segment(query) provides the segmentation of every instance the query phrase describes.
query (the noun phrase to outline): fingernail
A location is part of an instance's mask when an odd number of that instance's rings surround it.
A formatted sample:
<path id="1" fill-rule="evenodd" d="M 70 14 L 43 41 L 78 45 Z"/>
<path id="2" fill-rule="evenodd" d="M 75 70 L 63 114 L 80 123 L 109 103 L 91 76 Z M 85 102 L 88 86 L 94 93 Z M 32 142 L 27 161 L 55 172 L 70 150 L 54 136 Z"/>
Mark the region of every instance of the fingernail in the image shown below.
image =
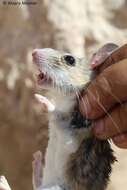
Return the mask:
<path id="1" fill-rule="evenodd" d="M 92 125 L 94 125 L 94 131 L 95 135 L 100 136 L 104 133 L 104 125 L 103 120 L 99 120 L 101 121 L 96 122 Z"/>
<path id="2" fill-rule="evenodd" d="M 119 135 L 118 135 L 114 137 L 113 136 L 113 140 L 117 143 L 121 143 L 125 141 L 125 135 L 123 134 Z"/>

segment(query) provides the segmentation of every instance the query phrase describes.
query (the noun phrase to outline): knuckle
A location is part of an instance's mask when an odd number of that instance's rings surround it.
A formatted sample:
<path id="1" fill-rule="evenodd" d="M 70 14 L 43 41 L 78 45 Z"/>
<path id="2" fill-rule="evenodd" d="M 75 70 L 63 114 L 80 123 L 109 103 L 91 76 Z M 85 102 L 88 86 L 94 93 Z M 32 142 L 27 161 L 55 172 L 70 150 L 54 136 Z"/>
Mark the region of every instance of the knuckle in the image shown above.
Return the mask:
<path id="1" fill-rule="evenodd" d="M 118 143 L 114 141 L 112 142 L 118 147 L 122 149 L 127 149 L 127 142 L 125 143 Z"/>
<path id="2" fill-rule="evenodd" d="M 117 143 L 116 141 L 112 140 L 115 145 L 120 148 L 122 148 L 121 144 Z"/>

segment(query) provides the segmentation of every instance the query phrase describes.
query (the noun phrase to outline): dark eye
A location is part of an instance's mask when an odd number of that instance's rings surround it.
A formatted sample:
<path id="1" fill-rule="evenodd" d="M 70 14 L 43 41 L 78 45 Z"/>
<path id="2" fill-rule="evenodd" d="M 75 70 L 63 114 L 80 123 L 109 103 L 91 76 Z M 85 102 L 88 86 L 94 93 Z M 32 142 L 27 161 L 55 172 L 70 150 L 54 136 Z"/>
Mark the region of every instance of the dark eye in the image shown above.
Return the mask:
<path id="1" fill-rule="evenodd" d="M 64 59 L 68 65 L 74 66 L 75 64 L 75 58 L 73 56 L 67 55 L 63 57 L 65 58 Z"/>

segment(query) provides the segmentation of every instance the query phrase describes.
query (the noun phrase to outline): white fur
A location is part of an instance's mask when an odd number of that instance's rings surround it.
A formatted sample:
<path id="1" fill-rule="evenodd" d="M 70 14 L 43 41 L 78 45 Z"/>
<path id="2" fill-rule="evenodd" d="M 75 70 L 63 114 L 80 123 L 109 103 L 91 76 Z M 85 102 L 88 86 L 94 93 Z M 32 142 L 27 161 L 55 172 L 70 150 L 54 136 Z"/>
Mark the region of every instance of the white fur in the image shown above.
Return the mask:
<path id="1" fill-rule="evenodd" d="M 43 172 L 43 188 L 49 188 L 59 186 L 64 186 L 66 183 L 65 175 L 67 164 L 68 161 L 71 154 L 76 151 L 81 141 L 81 138 L 77 138 L 77 134 L 71 128 L 71 113 L 73 109 L 74 111 L 74 106 L 76 102 L 76 96 L 74 92 L 73 93 L 69 91 L 67 94 L 60 91 L 60 89 L 54 88 L 52 88 L 54 87 L 49 85 L 47 96 L 48 98 L 48 104 L 46 103 L 47 107 L 49 103 L 49 102 L 55 106 L 55 111 L 51 112 L 49 116 L 49 140 L 45 158 L 45 166 Z M 51 49 L 41 49 L 39 50 L 37 49 L 33 51 L 36 53 L 36 63 L 38 67 L 41 72 L 46 73 L 57 83 L 56 87 L 57 86 L 61 85 L 61 82 L 66 88 L 70 83 L 70 79 L 68 79 L 69 75 L 67 77 L 67 72 L 64 71 L 55 67 L 56 63 L 56 61 L 61 61 L 61 56 L 64 54 L 62 54 L 58 51 Z M 44 101 L 40 101 L 43 102 L 44 104 Z M 43 84 L 42 87 L 44 87 Z M 40 100 L 40 95 L 39 98 Z"/>
<path id="2" fill-rule="evenodd" d="M 0 190 L 11 190 L 11 189 L 5 177 L 4 176 L 0 176 Z"/>
<path id="3" fill-rule="evenodd" d="M 66 164 L 68 160 L 70 154 L 75 151 L 78 147 L 78 143 L 76 140 L 74 135 L 71 130 L 69 130 L 70 123 L 70 119 L 69 117 L 67 121 L 62 121 L 59 119 L 59 115 L 56 114 L 62 112 L 64 113 L 69 112 L 72 108 L 74 104 L 74 97 L 67 97 L 63 99 L 62 98 L 57 96 L 55 100 L 56 106 L 57 104 L 56 109 L 57 111 L 53 113 L 50 117 L 49 126 L 49 140 L 46 154 L 45 161 L 46 161 L 43 176 L 43 187 L 49 187 L 57 185 L 63 185 L 65 181 L 65 174 Z"/>
<path id="4" fill-rule="evenodd" d="M 56 185 L 57 186 L 53 186 L 49 188 L 45 188 L 41 187 L 37 188 L 37 190 L 63 190 L 60 186 Z"/>

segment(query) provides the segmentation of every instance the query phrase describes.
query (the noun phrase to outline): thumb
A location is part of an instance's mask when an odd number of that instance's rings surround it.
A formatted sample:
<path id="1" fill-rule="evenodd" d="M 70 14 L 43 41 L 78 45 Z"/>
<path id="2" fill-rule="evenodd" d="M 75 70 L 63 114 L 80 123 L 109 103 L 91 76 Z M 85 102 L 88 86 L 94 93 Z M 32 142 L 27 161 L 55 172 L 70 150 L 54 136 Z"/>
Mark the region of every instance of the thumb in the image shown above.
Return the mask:
<path id="1" fill-rule="evenodd" d="M 93 80 L 86 90 L 85 93 L 80 102 L 80 109 L 82 114 L 86 117 L 90 119 L 96 119 L 101 116 L 105 115 L 106 112 L 115 105 L 122 102 L 127 100 L 127 77 L 126 73 L 127 67 L 127 59 L 124 59 L 118 63 L 110 66 L 107 68 L 99 75 Z"/>

